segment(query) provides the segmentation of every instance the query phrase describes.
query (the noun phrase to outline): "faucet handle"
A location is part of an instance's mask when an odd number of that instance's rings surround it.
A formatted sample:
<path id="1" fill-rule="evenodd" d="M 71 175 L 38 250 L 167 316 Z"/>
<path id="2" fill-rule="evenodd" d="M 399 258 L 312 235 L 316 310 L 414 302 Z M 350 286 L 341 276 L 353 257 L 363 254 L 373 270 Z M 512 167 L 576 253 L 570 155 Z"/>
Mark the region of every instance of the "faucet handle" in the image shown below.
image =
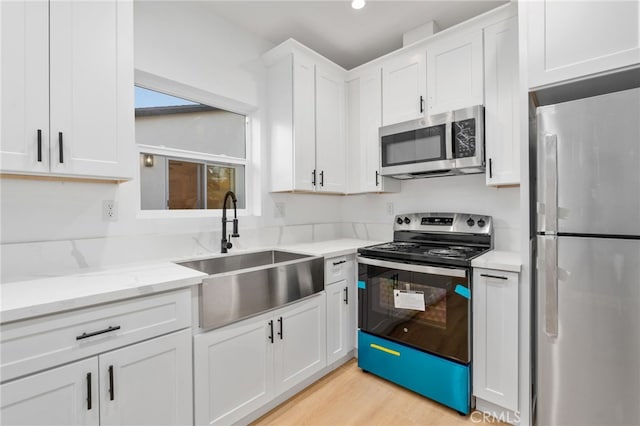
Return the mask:
<path id="1" fill-rule="evenodd" d="M 233 245 L 230 241 L 227 241 L 225 244 L 224 242 L 226 249 L 230 249 L 234 246 Z M 229 237 L 230 240 L 231 236 L 231 234 Z"/>

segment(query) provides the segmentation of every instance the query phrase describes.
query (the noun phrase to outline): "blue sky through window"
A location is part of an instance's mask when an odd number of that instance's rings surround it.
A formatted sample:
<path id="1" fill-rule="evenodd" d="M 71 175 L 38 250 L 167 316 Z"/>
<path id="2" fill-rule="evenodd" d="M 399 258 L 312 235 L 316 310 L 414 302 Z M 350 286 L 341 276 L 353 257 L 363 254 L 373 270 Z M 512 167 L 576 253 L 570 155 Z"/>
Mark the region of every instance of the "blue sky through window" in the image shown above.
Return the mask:
<path id="1" fill-rule="evenodd" d="M 136 86 L 135 89 L 135 108 L 155 107 L 162 106 L 194 105 L 198 105 L 198 103 L 190 101 L 180 98 L 168 95 L 151 90 Z"/>

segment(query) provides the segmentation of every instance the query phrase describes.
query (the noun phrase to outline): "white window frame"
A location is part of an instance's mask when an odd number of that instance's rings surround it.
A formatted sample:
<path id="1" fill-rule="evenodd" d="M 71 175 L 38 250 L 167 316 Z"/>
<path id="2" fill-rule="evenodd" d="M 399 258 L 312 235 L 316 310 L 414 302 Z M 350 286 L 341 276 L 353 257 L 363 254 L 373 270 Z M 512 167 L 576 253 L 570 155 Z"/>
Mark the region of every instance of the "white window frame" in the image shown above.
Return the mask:
<path id="1" fill-rule="evenodd" d="M 259 145 L 253 135 L 254 117 L 257 112 L 257 107 L 214 94 L 200 89 L 143 71 L 135 69 L 135 85 L 141 87 L 192 101 L 219 108 L 245 116 L 245 158 L 240 158 L 223 155 L 216 155 L 172 148 L 161 147 L 136 143 L 137 162 L 141 155 L 145 153 L 201 162 L 243 165 L 245 173 L 245 208 L 237 210 L 238 216 L 260 215 L 261 195 L 261 187 L 257 162 L 260 157 Z M 137 218 L 168 218 L 191 217 L 222 217 L 222 209 L 189 209 L 141 210 L 140 167 L 136 167 L 137 197 Z"/>

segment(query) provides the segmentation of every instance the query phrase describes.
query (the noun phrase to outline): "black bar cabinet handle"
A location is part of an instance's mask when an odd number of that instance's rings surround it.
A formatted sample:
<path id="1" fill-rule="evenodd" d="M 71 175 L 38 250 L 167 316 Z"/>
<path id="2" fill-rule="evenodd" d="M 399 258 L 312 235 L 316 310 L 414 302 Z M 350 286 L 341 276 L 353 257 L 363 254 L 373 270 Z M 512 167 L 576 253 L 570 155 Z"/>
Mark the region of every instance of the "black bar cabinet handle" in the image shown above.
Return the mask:
<path id="1" fill-rule="evenodd" d="M 334 267 L 335 266 L 346 263 L 346 260 L 340 260 L 342 261 L 333 262 Z"/>
<path id="2" fill-rule="evenodd" d="M 324 171 L 321 171 L 320 174 L 320 186 L 322 187 L 324 183 Z"/>
<path id="3" fill-rule="evenodd" d="M 42 131 L 43 130 L 39 129 L 37 131 L 37 160 L 38 162 L 42 162 Z"/>
<path id="4" fill-rule="evenodd" d="M 111 401 L 113 401 L 115 392 L 114 385 L 114 380 L 113 365 L 108 366 L 109 382 L 109 397 Z"/>
<path id="5" fill-rule="evenodd" d="M 58 136 L 59 142 L 59 161 L 61 164 L 64 163 L 63 148 L 63 133 L 61 132 L 60 131 Z"/>
<path id="6" fill-rule="evenodd" d="M 271 320 L 270 322 L 269 320 L 270 332 L 269 339 L 272 344 L 274 343 L 273 325 L 273 320 Z"/>
<path id="7" fill-rule="evenodd" d="M 375 185 L 378 186 L 379 186 L 379 172 L 377 171 L 375 171 Z"/>
<path id="8" fill-rule="evenodd" d="M 283 339 L 283 318 L 281 317 L 278 318 L 280 332 L 279 330 L 278 334 L 281 340 Z"/>
<path id="9" fill-rule="evenodd" d="M 315 168 L 312 172 L 312 185 L 315 186 L 316 186 L 316 170 Z"/>
<path id="10" fill-rule="evenodd" d="M 108 328 L 94 332 L 88 333 L 84 333 L 79 336 L 76 337 L 76 340 L 80 340 L 84 339 L 98 335 L 107 333 L 118 330 L 122 327 L 119 326 L 110 326 Z"/>
<path id="11" fill-rule="evenodd" d="M 348 287 L 345 287 L 344 289 L 345 293 L 345 297 L 344 301 L 348 306 Z"/>
<path id="12" fill-rule="evenodd" d="M 420 112 L 423 113 L 424 111 L 424 100 L 423 96 L 420 96 Z"/>
<path id="13" fill-rule="evenodd" d="M 492 178 L 492 160 L 493 159 L 489 158 L 489 177 Z"/>
<path id="14" fill-rule="evenodd" d="M 87 385 L 87 410 L 91 410 L 92 408 L 92 388 L 91 377 L 91 373 L 87 373 L 86 377 Z"/>
<path id="15" fill-rule="evenodd" d="M 490 278 L 505 280 L 509 280 L 508 279 L 507 277 L 494 275 L 488 274 L 480 274 L 480 276 Z"/>

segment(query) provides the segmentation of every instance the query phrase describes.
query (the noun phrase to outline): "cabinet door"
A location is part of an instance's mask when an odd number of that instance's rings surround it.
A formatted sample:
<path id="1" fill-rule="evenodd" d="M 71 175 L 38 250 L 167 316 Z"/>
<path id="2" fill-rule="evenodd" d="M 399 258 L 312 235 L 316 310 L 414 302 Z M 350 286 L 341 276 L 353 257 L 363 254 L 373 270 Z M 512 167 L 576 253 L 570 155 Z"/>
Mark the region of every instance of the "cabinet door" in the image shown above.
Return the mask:
<path id="1" fill-rule="evenodd" d="M 346 109 L 347 113 L 346 128 L 346 143 L 347 161 L 348 167 L 346 168 L 347 178 L 347 193 L 353 194 L 364 191 L 365 169 L 365 162 L 362 154 L 363 150 L 360 129 L 360 93 L 361 79 L 357 77 L 346 82 Z"/>
<path id="2" fill-rule="evenodd" d="M 322 293 L 307 300 L 276 312 L 274 325 L 276 329 L 275 378 L 277 394 L 282 393 L 325 367 L 326 363 L 325 307 L 325 294 Z"/>
<path id="3" fill-rule="evenodd" d="M 293 118 L 294 148 L 293 158 L 294 162 L 294 190 L 303 190 L 310 191 L 314 190 L 315 155 L 315 140 L 316 136 L 315 117 L 315 66 L 313 61 L 300 54 L 294 54 L 293 59 Z"/>
<path id="4" fill-rule="evenodd" d="M 342 280 L 330 285 L 326 287 L 326 330 L 327 340 L 326 344 L 327 352 L 327 364 L 329 365 L 344 356 L 350 349 L 347 348 L 348 339 L 347 335 L 353 334 L 348 332 L 348 304 L 349 288 L 346 280 Z"/>
<path id="5" fill-rule="evenodd" d="M 12 425 L 99 425 L 98 370 L 98 358 L 94 357 L 50 370 L 0 385 L 1 405 L 1 415 L 3 424 Z"/>
<path id="6" fill-rule="evenodd" d="M 317 175 L 316 189 L 323 192 L 346 193 L 345 130 L 344 118 L 345 114 L 345 84 L 343 76 L 326 69 L 320 65 L 316 65 L 316 162 Z"/>
<path id="7" fill-rule="evenodd" d="M 388 59 L 382 66 L 382 125 L 387 125 L 423 117 L 426 87 L 425 55 L 423 51 L 413 50 Z"/>
<path id="8" fill-rule="evenodd" d="M 271 400 L 273 396 L 273 355 L 275 343 L 275 327 L 273 315 L 269 313 L 206 333 L 194 336 L 194 358 L 195 424 L 233 424 Z"/>
<path id="9" fill-rule="evenodd" d="M 347 98 L 349 107 L 348 118 L 348 168 L 347 168 L 349 184 L 348 192 L 352 193 L 365 192 L 396 192 L 400 190 L 400 181 L 390 178 L 380 176 L 380 153 L 379 128 L 382 124 L 382 71 L 380 67 L 374 67 L 363 72 L 356 78 L 347 83 L 348 91 Z"/>
<path id="10" fill-rule="evenodd" d="M 360 133 L 362 148 L 362 160 L 364 164 L 362 175 L 362 187 L 365 192 L 376 192 L 381 190 L 380 161 L 380 153 L 379 128 L 382 123 L 382 82 L 381 69 L 375 68 L 370 72 L 362 75 L 360 79 Z"/>
<path id="11" fill-rule="evenodd" d="M 516 411 L 518 407 L 518 273 L 477 269 L 474 272 L 473 311 L 473 357 L 474 361 L 473 376 L 473 394 L 477 397 L 507 409 Z"/>
<path id="12" fill-rule="evenodd" d="M 640 63 L 640 1 L 595 1 L 575 2 L 547 0 L 527 3 L 525 7 L 528 31 L 529 77 L 529 88 L 538 88 L 603 72 Z"/>
<path id="13" fill-rule="evenodd" d="M 50 2 L 50 108 L 51 128 L 50 142 L 51 173 L 104 177 L 131 177 L 134 162 L 133 145 L 133 115 L 131 109 L 133 104 L 132 33 L 132 3 L 111 0 L 95 2 Z"/>
<path id="14" fill-rule="evenodd" d="M 0 124 L 0 171 L 5 172 L 48 172 L 49 168 L 48 140 L 49 130 L 49 36 L 48 1 L 2 1 L 0 5 L 0 61 L 2 65 L 0 76 L 1 109 Z"/>
<path id="15" fill-rule="evenodd" d="M 428 114 L 436 114 L 476 105 L 483 104 L 483 60 L 482 55 L 483 51 L 482 30 L 471 33 L 456 35 L 441 39 L 428 46 L 426 55 L 427 59 L 427 78 Z"/>
<path id="16" fill-rule="evenodd" d="M 486 181 L 487 185 L 503 185 L 518 184 L 520 180 L 519 100 L 518 91 L 518 40 L 517 17 L 487 27 L 484 31 L 485 59 L 485 110 L 486 160 L 487 166 Z"/>
<path id="17" fill-rule="evenodd" d="M 163 425 L 192 424 L 192 371 L 191 330 L 188 329 L 109 352 L 99 356 L 100 374 L 100 425 Z"/>

